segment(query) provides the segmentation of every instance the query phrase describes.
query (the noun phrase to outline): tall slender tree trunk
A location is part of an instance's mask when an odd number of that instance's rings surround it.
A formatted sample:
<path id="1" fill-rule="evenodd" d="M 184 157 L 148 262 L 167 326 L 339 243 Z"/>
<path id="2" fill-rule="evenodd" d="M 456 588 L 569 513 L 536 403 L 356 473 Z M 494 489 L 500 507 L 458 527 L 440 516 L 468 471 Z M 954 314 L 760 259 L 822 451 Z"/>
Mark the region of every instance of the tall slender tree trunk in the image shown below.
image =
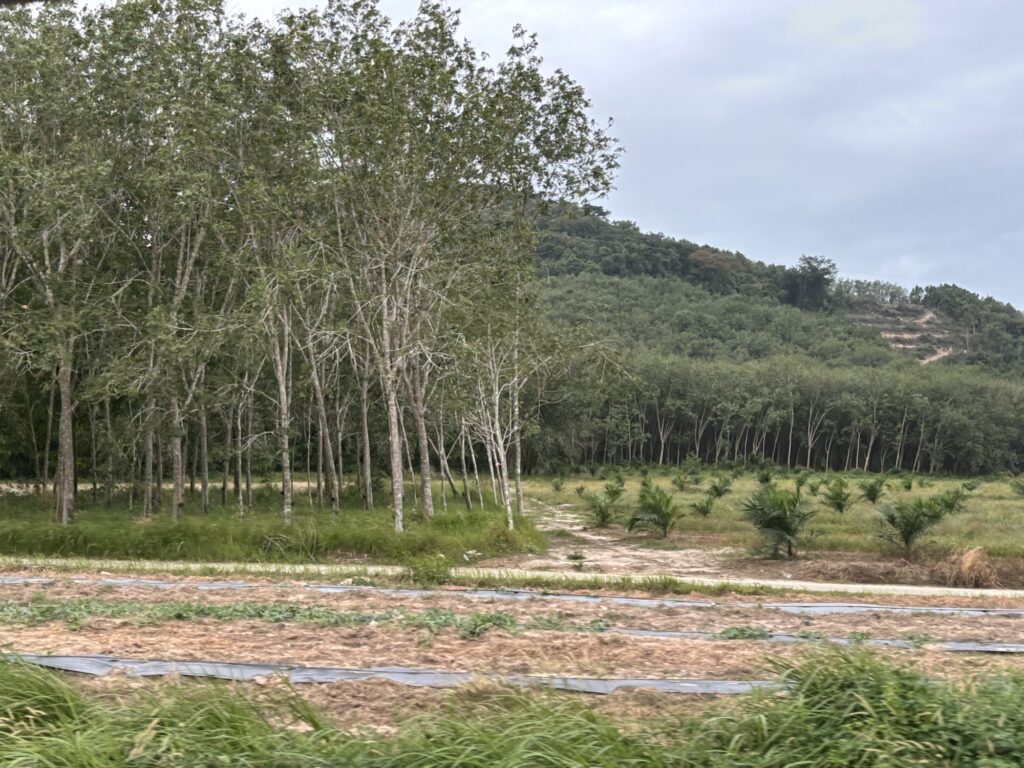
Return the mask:
<path id="1" fill-rule="evenodd" d="M 170 405 L 171 425 L 172 483 L 172 517 L 174 521 L 179 521 L 184 504 L 184 473 L 182 447 L 182 418 L 178 396 L 172 396 Z"/>
<path id="2" fill-rule="evenodd" d="M 476 457 L 476 452 L 472 445 L 472 441 L 468 439 L 469 445 L 469 453 L 471 460 L 479 505 L 482 510 L 485 505 L 482 485 L 480 479 Z"/>
<path id="3" fill-rule="evenodd" d="M 61 351 L 58 370 L 58 385 L 60 393 L 60 409 L 58 433 L 59 440 L 58 449 L 57 517 L 60 524 L 68 525 L 74 521 L 74 495 L 75 489 L 74 472 L 73 397 L 73 340 L 69 338 L 64 341 Z"/>
<path id="4" fill-rule="evenodd" d="M 53 418 L 55 407 L 56 397 L 59 387 L 58 382 L 59 374 L 59 370 L 55 370 L 52 382 L 51 383 L 47 416 L 47 423 L 45 441 L 43 448 L 43 468 L 42 472 L 43 488 L 47 490 L 50 486 L 50 456 L 53 436 L 52 432 L 53 428 Z"/>
<path id="5" fill-rule="evenodd" d="M 464 427 L 461 427 L 459 437 L 460 458 L 462 478 L 463 495 L 467 510 L 472 511 L 472 502 L 469 488 L 469 484 L 467 468 L 465 444 L 465 434 Z"/>
<path id="6" fill-rule="evenodd" d="M 243 432 L 242 425 L 243 407 L 241 401 L 236 411 L 235 433 L 236 437 L 235 442 L 235 473 L 238 480 L 236 484 L 236 498 L 237 508 L 239 516 L 245 515 L 245 504 L 241 479 L 243 470 Z"/>
<path id="7" fill-rule="evenodd" d="M 221 489 L 221 505 L 226 507 L 229 478 L 231 471 L 231 462 L 230 462 L 233 438 L 232 439 L 233 427 L 233 408 L 229 407 L 224 417 L 225 434 L 224 439 L 224 448 L 223 475 Z"/>
<path id="8" fill-rule="evenodd" d="M 109 397 L 104 402 L 106 433 L 106 465 L 105 504 L 109 507 L 111 503 L 114 490 L 115 480 L 114 455 L 115 441 L 114 436 Z"/>
<path id="9" fill-rule="evenodd" d="M 328 415 L 325 398 L 317 365 L 315 360 L 311 354 L 309 359 L 313 392 L 316 405 L 321 457 L 317 464 L 321 472 L 326 471 L 327 488 L 332 512 L 338 514 L 340 507 L 340 479 L 335 467 L 334 453 L 331 442 Z M 321 477 L 318 473 L 318 489 Z"/>
<path id="10" fill-rule="evenodd" d="M 147 425 L 144 438 L 143 460 L 144 464 L 142 473 L 143 477 L 143 517 L 149 518 L 154 512 L 154 481 L 153 476 L 155 435 L 151 427 Z M 147 418 L 151 418 L 151 407 L 146 407 Z"/>
<path id="11" fill-rule="evenodd" d="M 404 486 L 401 429 L 399 417 L 399 408 L 396 389 L 393 382 L 386 385 L 386 404 L 388 420 L 392 498 L 392 507 L 394 530 L 398 533 L 404 533 L 404 517 L 403 500 Z"/>
<path id="12" fill-rule="evenodd" d="M 366 509 L 372 509 L 374 505 L 372 479 L 372 472 L 371 449 L 368 420 L 369 401 L 368 397 L 369 383 L 368 376 L 363 376 L 360 381 L 361 432 L 360 437 L 362 482 L 364 503 Z M 389 431 L 391 415 L 389 411 Z"/>
<path id="13" fill-rule="evenodd" d="M 209 462 L 208 423 L 206 405 L 200 405 L 199 412 L 199 441 L 200 483 L 201 507 L 203 514 L 208 514 L 210 505 L 209 492 L 210 481 Z"/>
<path id="14" fill-rule="evenodd" d="M 96 405 L 90 407 L 89 415 L 90 433 L 91 455 L 91 496 L 94 503 L 98 499 L 98 456 L 96 430 Z"/>
<path id="15" fill-rule="evenodd" d="M 425 409 L 424 385 L 418 360 L 414 360 L 410 366 L 409 397 L 410 410 L 412 414 L 416 433 L 419 457 L 422 509 L 425 517 L 430 520 L 434 514 L 432 490 L 432 469 L 430 461 L 430 443 L 426 424 Z"/>

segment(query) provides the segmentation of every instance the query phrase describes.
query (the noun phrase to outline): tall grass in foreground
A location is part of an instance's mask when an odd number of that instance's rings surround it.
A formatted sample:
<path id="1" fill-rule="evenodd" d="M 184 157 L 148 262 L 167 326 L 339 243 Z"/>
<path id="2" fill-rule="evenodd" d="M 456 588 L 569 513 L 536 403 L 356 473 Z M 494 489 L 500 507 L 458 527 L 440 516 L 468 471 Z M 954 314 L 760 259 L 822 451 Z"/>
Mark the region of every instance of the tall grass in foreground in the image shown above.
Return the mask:
<path id="1" fill-rule="evenodd" d="M 523 768 L 616 767 L 625 766 L 733 768 L 951 766 L 1018 767 L 1024 750 L 1024 679 L 1015 676 L 985 679 L 967 684 L 927 680 L 915 672 L 878 661 L 865 654 L 834 651 L 812 656 L 802 664 L 778 669 L 789 692 L 762 692 L 713 705 L 702 713 L 658 721 L 615 723 L 592 713 L 583 699 L 543 693 L 502 691 L 456 694 L 443 711 L 411 720 L 392 737 L 342 732 L 297 696 L 264 691 L 253 701 L 226 684 L 163 684 L 142 692 L 85 697 L 59 675 L 15 663 L 0 664 L 0 766 L 63 768 L 151 766 L 248 766 L 255 768 L 306 768 L 312 766 L 344 766 L 354 768 Z"/>
<path id="2" fill-rule="evenodd" d="M 429 521 L 411 516 L 405 534 L 396 536 L 388 510 L 347 510 L 339 516 L 300 506 L 291 525 L 285 526 L 276 510 L 263 506 L 241 519 L 225 507 L 207 515 L 189 514 L 176 523 L 165 515 L 146 520 L 133 518 L 125 512 L 98 507 L 83 510 L 75 524 L 64 527 L 53 522 L 39 499 L 0 497 L 0 554 L 12 555 L 130 559 L 185 560 L 196 562 L 237 561 L 278 562 L 327 562 L 354 556 L 365 556 L 384 562 L 402 562 L 414 556 L 443 554 L 452 561 L 465 564 L 465 559 L 544 549 L 545 540 L 528 519 L 517 520 L 516 530 L 508 532 L 503 514 L 495 510 L 455 510 L 439 513 Z"/>

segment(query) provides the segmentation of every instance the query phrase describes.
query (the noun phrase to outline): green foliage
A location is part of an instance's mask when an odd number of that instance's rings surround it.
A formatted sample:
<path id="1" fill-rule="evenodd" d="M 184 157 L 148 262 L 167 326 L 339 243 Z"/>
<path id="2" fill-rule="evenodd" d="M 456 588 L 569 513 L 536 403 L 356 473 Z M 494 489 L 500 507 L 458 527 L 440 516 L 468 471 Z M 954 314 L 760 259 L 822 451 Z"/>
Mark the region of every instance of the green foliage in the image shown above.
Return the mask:
<path id="1" fill-rule="evenodd" d="M 688 486 L 688 479 L 682 473 L 678 473 L 672 476 L 671 481 L 672 484 L 675 489 L 680 492 L 684 492 Z"/>
<path id="2" fill-rule="evenodd" d="M 799 494 L 772 486 L 768 486 L 761 489 L 745 502 L 743 508 L 746 519 L 755 527 L 768 544 L 773 557 L 778 557 L 784 550 L 786 557 L 793 557 L 796 553 L 798 538 L 806 522 L 813 516 L 814 512 L 805 506 Z"/>
<path id="3" fill-rule="evenodd" d="M 708 488 L 707 495 L 715 499 L 718 499 L 723 497 L 731 491 L 732 479 L 727 477 L 718 476 L 713 478 Z"/>
<path id="4" fill-rule="evenodd" d="M 336 517 L 298 509 L 293 523 L 285 526 L 274 508 L 279 503 L 271 491 L 252 514 L 240 520 L 229 509 L 219 509 L 206 516 L 187 515 L 178 523 L 162 516 L 146 521 L 130 521 L 121 513 L 85 506 L 75 526 L 61 526 L 50 522 L 41 501 L 32 497 L 18 499 L 8 496 L 0 498 L 4 514 L 0 518 L 0 554 L 67 557 L 82 556 L 117 559 L 186 560 L 194 562 L 245 561 L 280 563 L 330 562 L 346 556 L 363 555 L 382 562 L 403 563 L 410 557 L 442 553 L 452 562 L 461 561 L 465 552 L 477 552 L 486 557 L 545 548 L 545 538 L 526 517 L 517 521 L 516 529 L 510 533 L 496 510 L 436 512 L 434 519 L 411 521 L 402 535 L 395 534 L 388 510 L 348 511 Z"/>
<path id="5" fill-rule="evenodd" d="M 881 524 L 880 535 L 883 540 L 900 545 L 905 557 L 909 559 L 918 540 L 931 528 L 940 522 L 950 513 L 949 502 L 938 497 L 932 497 L 901 501 L 895 504 L 884 505 L 879 511 Z"/>
<path id="6" fill-rule="evenodd" d="M 886 489 L 886 479 L 883 477 L 878 477 L 873 479 L 862 481 L 859 485 L 861 492 L 861 497 L 873 505 L 876 505 L 884 494 Z"/>
<path id="7" fill-rule="evenodd" d="M 413 582 L 421 586 L 429 587 L 445 583 L 451 578 L 451 563 L 442 553 L 431 555 L 427 554 L 410 557 L 404 562 L 409 576 Z"/>
<path id="8" fill-rule="evenodd" d="M 1015 477 L 1010 480 L 1009 484 L 1011 489 L 1015 494 L 1019 495 L 1024 496 L 1024 478 Z"/>
<path id="9" fill-rule="evenodd" d="M 611 482 L 604 485 L 604 495 L 612 504 L 616 504 L 622 497 L 625 491 L 624 480 L 620 477 Z"/>
<path id="10" fill-rule="evenodd" d="M 795 663 L 774 661 L 785 696 L 774 690 L 745 695 L 665 724 L 646 719 L 615 723 L 596 713 L 583 701 L 520 691 L 457 694 L 450 710 L 416 717 L 393 734 L 339 731 L 326 716 L 286 689 L 267 689 L 257 699 L 248 699 L 241 688 L 199 683 L 162 685 L 156 693 L 127 693 L 115 699 L 104 694 L 81 695 L 55 673 L 15 663 L 0 664 L 0 765 L 64 768 L 91 766 L 246 766 L 250 768 L 385 768 L 432 768 L 457 765 L 466 768 L 546 768 L 644 766 L 655 768 L 807 768 L 929 766 L 1015 768 L 1024 749 L 1024 678 L 1014 673 L 979 678 L 970 682 L 926 678 L 919 673 L 856 649 L 819 651 Z"/>
<path id="11" fill-rule="evenodd" d="M 671 495 L 661 488 L 655 485 L 649 478 L 645 478 L 641 485 L 637 506 L 626 528 L 631 531 L 639 527 L 651 528 L 659 532 L 662 537 L 666 537 L 675 524 L 678 514 L 677 504 Z"/>
<path id="12" fill-rule="evenodd" d="M 750 626 L 738 626 L 736 627 L 729 627 L 721 631 L 719 634 L 722 639 L 731 640 L 764 640 L 771 637 L 771 633 L 763 628 Z"/>
<path id="13" fill-rule="evenodd" d="M 772 468 L 768 467 L 764 467 L 756 470 L 756 477 L 759 483 L 763 485 L 767 485 L 771 483 L 774 475 Z"/>
<path id="14" fill-rule="evenodd" d="M 583 497 L 584 504 L 592 519 L 594 526 L 598 528 L 602 528 L 606 527 L 613 521 L 616 509 L 616 505 L 606 495 L 600 494 L 587 493 Z"/>
<path id="15" fill-rule="evenodd" d="M 957 512 L 962 511 L 967 492 L 961 489 L 951 489 L 935 495 L 930 500 L 941 509 L 944 515 L 948 515 Z"/>
<path id="16" fill-rule="evenodd" d="M 716 500 L 715 496 L 707 495 L 707 494 L 691 504 L 691 508 L 694 513 L 702 517 L 708 517 L 712 514 Z"/>
<path id="17" fill-rule="evenodd" d="M 846 480 L 842 478 L 836 478 L 827 484 L 822 501 L 825 505 L 834 511 L 841 514 L 845 512 L 850 503 L 852 496 L 848 489 L 848 484 Z"/>
<path id="18" fill-rule="evenodd" d="M 585 506 L 592 517 L 595 527 L 600 528 L 607 527 L 614 519 L 618 510 L 618 503 L 625 491 L 624 480 L 619 478 L 605 484 L 602 494 L 585 493 L 581 494 Z"/>
<path id="19" fill-rule="evenodd" d="M 810 480 L 810 474 L 806 472 L 800 472 L 794 480 L 795 489 L 799 494 L 806 487 Z"/>

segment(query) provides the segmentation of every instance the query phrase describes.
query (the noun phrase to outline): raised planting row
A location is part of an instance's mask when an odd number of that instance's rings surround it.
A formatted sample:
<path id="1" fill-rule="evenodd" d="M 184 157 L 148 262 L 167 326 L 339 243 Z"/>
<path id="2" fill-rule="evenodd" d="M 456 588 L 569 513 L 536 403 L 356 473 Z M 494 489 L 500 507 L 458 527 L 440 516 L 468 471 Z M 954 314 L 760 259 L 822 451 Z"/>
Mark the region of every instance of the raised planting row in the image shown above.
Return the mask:
<path id="1" fill-rule="evenodd" d="M 50 600 L 44 598 L 28 601 L 0 600 L 0 625 L 32 626 L 63 621 L 69 628 L 78 629 L 91 620 L 102 618 L 126 620 L 137 626 L 173 621 L 252 621 L 310 624 L 322 627 L 354 627 L 362 625 L 385 625 L 434 633 L 450 629 L 466 639 L 478 638 L 490 630 L 518 633 L 537 631 L 608 633 L 644 638 L 751 641 L 787 644 L 828 642 L 835 644 L 907 649 L 924 647 L 945 652 L 1024 654 L 1024 643 L 944 640 L 927 634 L 909 632 L 898 638 L 876 638 L 861 630 L 853 630 L 845 637 L 830 637 L 812 629 L 796 633 L 779 632 L 752 625 L 731 626 L 717 632 L 613 626 L 603 619 L 573 621 L 555 613 L 535 613 L 528 621 L 506 612 L 478 612 L 460 614 L 451 609 L 435 608 L 413 611 L 402 608 L 357 612 L 299 603 L 263 603 L 245 602 L 218 604 L 175 601 L 143 602 L 89 598 Z"/>
<path id="2" fill-rule="evenodd" d="M 364 591 L 368 593 L 415 598 L 455 594 L 470 599 L 507 601 L 539 600 L 585 604 L 603 604 L 652 608 L 692 607 L 713 608 L 720 604 L 713 601 L 669 598 L 543 592 L 519 589 L 442 590 L 417 588 L 390 588 L 359 584 L 309 584 L 274 584 L 273 589 L 282 591 L 305 590 L 325 594 L 338 594 Z M 1024 617 L 1024 608 L 925 605 L 917 606 L 835 602 L 730 602 L 730 606 L 768 609 L 791 613 L 815 615 L 873 613 L 922 614 L 971 617 Z M 190 587 L 204 591 L 265 589 L 267 585 L 257 585 L 249 582 L 224 580 L 212 581 L 182 579 L 170 580 L 130 577 L 96 577 L 74 576 L 67 579 L 71 583 L 104 587 L 139 587 L 168 590 Z M 58 579 L 51 577 L 0 575 L 0 584 L 44 586 L 57 583 Z"/>

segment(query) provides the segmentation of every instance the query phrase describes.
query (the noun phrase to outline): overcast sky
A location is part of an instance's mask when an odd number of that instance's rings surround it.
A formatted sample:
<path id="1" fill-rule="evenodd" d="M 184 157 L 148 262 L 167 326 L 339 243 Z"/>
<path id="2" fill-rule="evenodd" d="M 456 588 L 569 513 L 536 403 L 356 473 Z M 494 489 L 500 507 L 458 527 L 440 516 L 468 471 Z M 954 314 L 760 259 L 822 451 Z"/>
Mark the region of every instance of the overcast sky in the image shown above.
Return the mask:
<path id="1" fill-rule="evenodd" d="M 1024 306 L 1024 44 L 1024 2 L 1010 0 L 452 0 L 462 11 L 464 33 L 477 47 L 500 55 L 507 47 L 516 21 L 538 34 L 547 64 L 565 70 L 584 85 L 593 100 L 595 117 L 612 117 L 626 152 L 615 192 L 605 203 L 615 218 L 633 219 L 643 229 L 732 249 L 764 262 L 792 263 L 803 253 L 833 257 L 847 276 L 886 279 L 907 285 L 952 282 Z M 234 0 L 235 10 L 266 16 L 312 0 Z M 384 10 L 395 19 L 414 14 L 417 0 L 380 0 Z"/>

